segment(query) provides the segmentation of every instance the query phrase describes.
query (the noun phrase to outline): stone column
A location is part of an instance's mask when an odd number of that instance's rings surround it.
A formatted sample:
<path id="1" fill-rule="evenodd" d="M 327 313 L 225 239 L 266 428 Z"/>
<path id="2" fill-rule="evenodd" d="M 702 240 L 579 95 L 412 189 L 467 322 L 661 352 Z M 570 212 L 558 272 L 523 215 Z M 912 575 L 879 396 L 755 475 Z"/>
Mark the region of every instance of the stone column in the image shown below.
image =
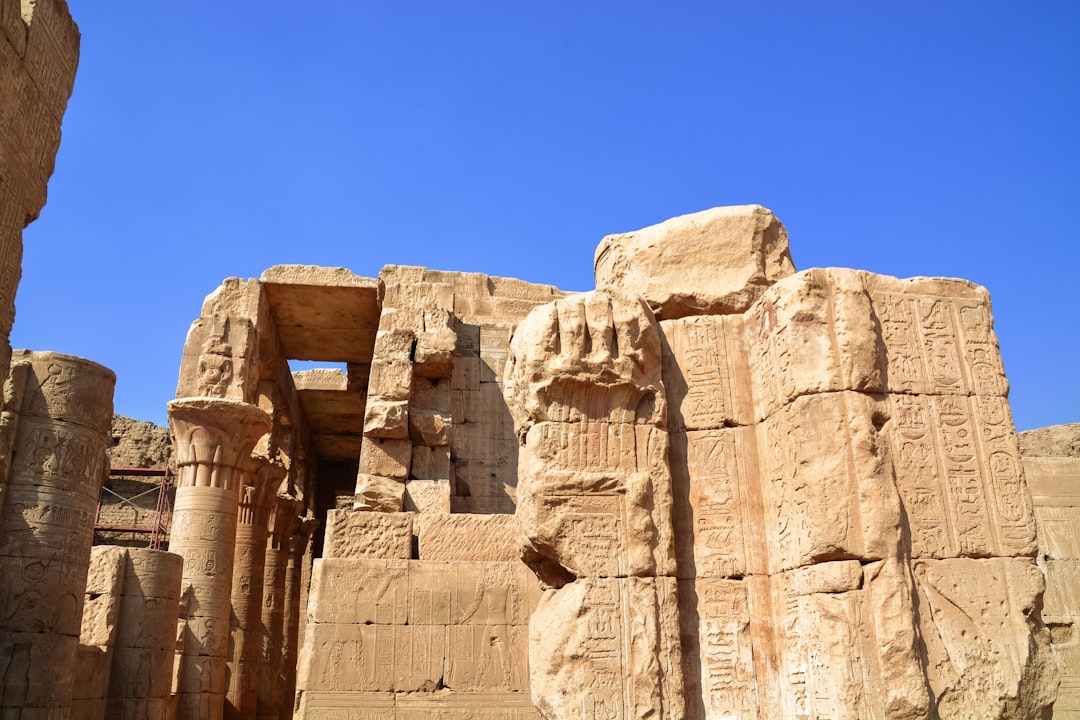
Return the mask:
<path id="1" fill-rule="evenodd" d="M 256 441 L 271 428 L 271 418 L 263 410 L 243 402 L 209 398 L 187 398 L 169 402 L 169 420 L 174 436 L 178 470 L 170 550 L 184 558 L 181 617 L 186 621 L 178 678 L 178 720 L 222 717 L 225 695 L 234 552 L 238 512 L 244 469 Z"/>
<path id="2" fill-rule="evenodd" d="M 111 720 L 140 720 L 144 718 L 167 718 L 170 712 L 176 623 L 179 611 L 183 561 L 177 554 L 145 548 L 128 548 L 126 552 L 117 623 L 117 640 L 113 652 L 105 717 Z"/>
<path id="3" fill-rule="evenodd" d="M 232 637 L 228 664 L 229 680 L 225 709 L 225 718 L 256 718 L 258 665 L 261 654 L 261 608 L 263 596 L 263 582 L 267 529 L 267 500 L 276 490 L 286 471 L 280 462 L 259 456 L 252 456 L 248 477 L 251 483 L 243 486 L 240 499 L 233 572 L 231 633 Z"/>
<path id="4" fill-rule="evenodd" d="M 282 667 L 282 691 L 280 720 L 289 720 L 293 713 L 293 703 L 296 687 L 296 671 L 301 615 L 301 597 L 303 588 L 304 564 L 308 544 L 312 533 L 316 529 L 318 522 L 311 518 L 306 518 L 300 521 L 294 533 L 290 536 L 285 581 L 284 614 L 284 637 Z"/>
<path id="5" fill-rule="evenodd" d="M 10 445 L 1 467 L 7 470 L 6 487 L 0 499 L 0 717 L 67 717 L 71 703 L 73 674 L 79 642 L 96 506 L 107 464 L 105 446 L 110 426 L 115 375 L 109 370 L 88 360 L 48 352 L 15 351 L 4 399 L 4 428 Z"/>
<path id="6" fill-rule="evenodd" d="M 282 694 L 282 658 L 284 647 L 284 605 L 289 543 L 300 507 L 299 501 L 288 495 L 278 495 L 272 502 L 267 514 L 268 530 L 264 564 L 262 619 L 262 657 L 258 669 L 257 715 L 259 720 L 279 720 Z"/>

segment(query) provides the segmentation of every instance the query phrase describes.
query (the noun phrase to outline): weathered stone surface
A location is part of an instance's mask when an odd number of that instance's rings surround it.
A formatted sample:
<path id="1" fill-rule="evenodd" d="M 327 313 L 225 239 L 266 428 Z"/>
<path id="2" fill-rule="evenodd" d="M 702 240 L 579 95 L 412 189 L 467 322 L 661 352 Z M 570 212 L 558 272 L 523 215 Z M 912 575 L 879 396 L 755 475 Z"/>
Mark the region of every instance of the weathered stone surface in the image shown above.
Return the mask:
<path id="1" fill-rule="evenodd" d="M 323 553 L 323 558 L 377 558 L 406 560 L 411 558 L 414 515 L 410 513 L 386 512 L 368 512 L 357 510 L 330 510 L 327 515 L 326 538 Z"/>
<path id="2" fill-rule="evenodd" d="M 525 536 L 524 558 L 551 588 L 533 622 L 559 631 L 533 634 L 534 697 L 545 716 L 568 717 L 597 699 L 596 687 L 574 682 L 567 666 L 592 675 L 602 663 L 592 654 L 574 654 L 579 632 L 588 634 L 595 602 L 584 588 L 595 579 L 677 580 L 675 624 L 686 717 L 1039 717 L 1052 701 L 1056 681 L 1050 633 L 1038 615 L 1042 583 L 1035 566 L 1035 523 L 1007 401 L 1005 380 L 985 290 L 964 281 L 928 278 L 905 280 L 831 268 L 775 277 L 756 288 L 753 302 L 722 316 L 658 308 L 663 349 L 634 366 L 595 360 L 596 346 L 626 348 L 621 336 L 587 323 L 587 302 L 570 297 L 536 310 L 518 327 L 511 341 L 504 391 L 520 436 L 518 510 Z M 621 428 L 646 429 L 666 436 L 658 479 L 670 476 L 671 514 L 650 521 L 673 526 L 675 561 L 670 566 L 635 564 L 633 549 L 649 545 L 654 526 L 634 519 L 621 503 L 635 495 L 632 434 Z M 659 368 L 669 404 L 659 421 L 628 410 Z M 626 667 L 615 686 L 663 701 L 662 691 L 644 689 Z M 629 658 L 635 643 L 656 648 L 646 629 L 617 641 Z M 1069 553 L 1070 541 L 1059 535 L 1045 555 Z M 631 701 L 603 709 L 620 718 Z M 989 636 L 1000 650 L 986 652 Z"/>
<path id="3" fill-rule="evenodd" d="M 1038 563 L 1045 577 L 1046 587 L 1041 615 L 1049 630 L 1051 652 L 1061 679 L 1055 705 L 1054 718 L 1080 716 L 1080 455 L 1077 451 L 1077 439 L 1080 435 L 1080 425 L 1063 425 L 1032 430 L 1019 434 L 1025 474 L 1031 492 L 1038 535 Z"/>
<path id="4" fill-rule="evenodd" d="M 393 513 L 402 511 L 404 501 L 405 483 L 400 480 L 373 475 L 359 474 L 357 480 L 354 507 L 358 509 Z"/>
<path id="5" fill-rule="evenodd" d="M 450 707 L 448 717 L 467 717 L 466 712 L 483 713 L 465 698 L 493 697 L 492 711 L 529 710 L 528 624 L 540 592 L 534 577 L 518 562 L 433 562 L 398 560 L 322 559 L 315 562 L 309 607 L 310 617 L 300 661 L 298 717 L 336 717 L 331 709 L 375 712 L 379 708 L 398 708 L 396 717 L 423 717 L 422 711 Z"/>
<path id="6" fill-rule="evenodd" d="M 515 515 L 468 514 L 464 513 L 438 514 L 423 513 L 417 517 L 417 529 L 419 556 L 420 560 L 445 561 L 449 560 L 462 561 L 513 562 L 519 560 L 519 526 Z"/>
<path id="7" fill-rule="evenodd" d="M 185 434 L 186 460 L 205 496 L 178 497 L 180 542 L 215 541 L 189 558 L 197 575 L 221 574 L 227 560 L 241 570 L 230 588 L 205 588 L 185 610 L 182 662 L 179 713 L 189 717 L 214 716 L 219 688 L 245 674 L 250 638 L 232 629 L 232 674 L 214 664 L 230 645 L 209 609 L 228 604 L 239 629 L 262 624 L 257 717 L 293 714 L 291 667 L 300 669 L 296 717 L 701 718 L 1037 718 L 1051 705 L 1058 672 L 1068 681 L 1075 653 L 1077 523 L 1069 457 L 1020 458 L 986 291 L 965 281 L 933 278 L 902 280 L 841 268 L 793 272 L 783 228 L 767 210 L 754 206 L 713 210 L 605 241 L 597 256 L 598 291 L 577 295 L 509 279 L 390 265 L 375 282 L 313 267 L 271 272 L 258 281 L 229 280 L 209 299 L 186 347 L 181 387 L 266 410 L 272 421 L 264 445 L 280 452 L 287 474 L 278 487 L 258 580 L 242 504 L 231 521 L 217 505 L 247 461 L 226 442 Z M 285 360 L 320 352 L 303 334 L 308 321 L 347 369 L 290 374 Z M 305 550 L 314 519 L 293 530 L 297 516 L 326 518 L 322 559 Z M 263 606 L 253 614 L 243 591 L 261 584 Z"/>
<path id="8" fill-rule="evenodd" d="M 9 377 L 4 386 L 2 425 L 4 430 L 0 484 L 0 620 L 0 716 L 20 712 L 22 708 L 40 708 L 59 718 L 68 715 L 72 706 L 74 678 L 72 671 L 77 662 L 97 500 L 107 468 L 106 445 L 112 414 L 112 396 L 116 376 L 109 370 L 87 360 L 56 353 L 15 351 Z M 91 609 L 106 623 L 95 639 L 113 634 L 108 624 L 112 612 L 107 602 Z M 107 578 L 94 578 L 104 588 L 115 587 Z M 107 575 L 109 563 L 103 558 L 97 569 Z"/>
<path id="9" fill-rule="evenodd" d="M 605 237 L 597 248 L 595 260 L 596 285 L 598 289 L 619 291 L 644 297 L 660 319 L 671 319 L 688 315 L 742 313 L 774 282 L 794 272 L 785 228 L 770 211 L 757 205 L 716 208 L 672 219 L 638 231 Z"/>
<path id="10" fill-rule="evenodd" d="M 47 183 L 52 173 L 61 137 L 61 121 L 71 94 L 79 57 L 80 34 L 64 0 L 29 2 L 5 0 L 0 5 L 0 199 L 0 383 L 6 380 L 11 359 L 9 339 L 15 315 L 14 301 L 21 272 L 22 230 L 37 218 L 46 201 Z"/>
<path id="11" fill-rule="evenodd" d="M 1045 427 L 1018 433 L 1022 452 L 1025 457 L 1057 457 L 1080 458 L 1080 423 Z"/>

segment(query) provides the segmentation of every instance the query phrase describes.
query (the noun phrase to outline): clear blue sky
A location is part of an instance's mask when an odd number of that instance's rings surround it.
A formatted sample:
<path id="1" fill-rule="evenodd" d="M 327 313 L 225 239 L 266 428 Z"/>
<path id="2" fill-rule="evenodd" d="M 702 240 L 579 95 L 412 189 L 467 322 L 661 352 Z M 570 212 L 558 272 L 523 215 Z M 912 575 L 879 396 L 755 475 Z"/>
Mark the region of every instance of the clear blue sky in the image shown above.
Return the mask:
<path id="1" fill-rule="evenodd" d="M 204 297 L 227 276 L 253 277 L 280 262 L 342 266 L 371 277 L 389 262 L 512 276 L 580 291 L 592 288 L 592 254 L 600 238 L 717 205 L 761 203 L 787 224 L 796 267 L 849 266 L 897 276 L 937 275 L 967 277 L 990 288 L 1019 429 L 1080 420 L 1078 273 L 1080 269 L 1080 4 L 1073 2 L 558 2 L 94 2 L 70 0 L 83 35 L 82 57 L 46 209 L 25 235 L 26 250 L 12 345 L 81 354 L 117 371 L 116 412 L 164 424 L 166 402 L 173 397 L 184 336 Z"/>

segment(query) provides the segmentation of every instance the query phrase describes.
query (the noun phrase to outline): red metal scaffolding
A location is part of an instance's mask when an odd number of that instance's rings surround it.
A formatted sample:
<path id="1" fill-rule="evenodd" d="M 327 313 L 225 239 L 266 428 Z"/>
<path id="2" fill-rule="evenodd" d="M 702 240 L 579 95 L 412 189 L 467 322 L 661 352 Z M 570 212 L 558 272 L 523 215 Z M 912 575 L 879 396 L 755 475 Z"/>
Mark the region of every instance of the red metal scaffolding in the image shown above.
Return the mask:
<path id="1" fill-rule="evenodd" d="M 149 533 L 149 548 L 154 549 L 161 549 L 168 535 L 171 523 L 173 492 L 173 477 L 168 468 L 137 468 L 115 467 L 110 469 L 110 478 L 129 478 L 133 477 L 160 478 L 160 481 L 133 495 L 125 496 L 107 486 L 103 486 L 95 522 L 95 531 L 138 533 Z M 156 507 L 149 522 L 127 525 L 104 524 L 101 519 L 102 498 L 109 494 L 133 509 L 136 519 L 141 512 L 145 512 L 146 508 L 139 505 L 135 501 L 155 492 L 157 493 Z"/>

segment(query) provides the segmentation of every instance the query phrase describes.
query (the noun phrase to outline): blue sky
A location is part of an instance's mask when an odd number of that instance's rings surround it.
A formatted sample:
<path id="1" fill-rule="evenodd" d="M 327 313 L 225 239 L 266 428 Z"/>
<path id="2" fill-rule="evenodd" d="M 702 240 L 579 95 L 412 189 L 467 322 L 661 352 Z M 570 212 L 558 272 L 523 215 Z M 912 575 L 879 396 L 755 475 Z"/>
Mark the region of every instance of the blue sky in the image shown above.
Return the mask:
<path id="1" fill-rule="evenodd" d="M 164 424 L 166 402 L 173 397 L 184 337 L 204 298 L 227 276 L 253 277 L 280 262 L 343 266 L 368 277 L 390 262 L 511 276 L 577 291 L 592 288 L 592 254 L 600 238 L 717 205 L 759 203 L 771 208 L 787 226 L 796 267 L 849 266 L 897 276 L 963 276 L 990 288 L 1019 429 L 1080 420 L 1079 234 L 1075 217 L 1080 198 L 1080 4 L 1072 2 L 560 2 L 179 2 L 101 3 L 69 0 L 83 35 L 81 61 L 46 209 L 28 230 L 12 345 L 87 356 L 117 371 L 116 411 Z"/>

